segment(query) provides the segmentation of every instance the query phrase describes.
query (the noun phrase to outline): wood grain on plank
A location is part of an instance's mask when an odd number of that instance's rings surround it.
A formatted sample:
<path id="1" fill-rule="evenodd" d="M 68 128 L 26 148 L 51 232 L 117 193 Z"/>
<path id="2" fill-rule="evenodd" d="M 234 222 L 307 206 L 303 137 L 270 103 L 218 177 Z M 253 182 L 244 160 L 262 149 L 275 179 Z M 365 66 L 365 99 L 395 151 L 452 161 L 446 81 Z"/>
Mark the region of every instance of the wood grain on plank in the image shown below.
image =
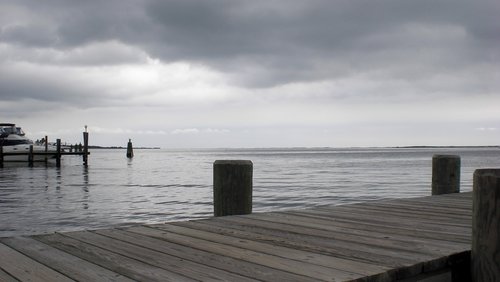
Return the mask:
<path id="1" fill-rule="evenodd" d="M 345 213 L 336 213 L 334 217 L 314 211 L 289 211 L 287 212 L 278 212 L 268 215 L 264 220 L 268 218 L 281 218 L 291 217 L 300 224 L 309 223 L 316 224 L 320 229 L 322 225 L 327 227 L 340 225 L 356 229 L 369 230 L 391 236 L 397 234 L 416 239 L 420 238 L 433 239 L 447 241 L 453 241 L 465 243 L 470 243 L 471 231 L 472 230 L 460 227 L 444 228 L 446 227 L 436 224 L 435 225 L 429 224 L 423 225 L 417 222 L 386 219 L 380 218 L 376 220 L 369 217 L 355 217 L 351 214 Z"/>
<path id="2" fill-rule="evenodd" d="M 110 281 L 133 281 L 133 280 L 125 277 L 101 267 L 59 250 L 32 238 L 22 237 L 15 237 L 2 239 L 2 243 L 34 259 L 47 265 L 61 273 L 75 280 L 82 281 L 101 281 L 105 280 Z"/>
<path id="3" fill-rule="evenodd" d="M 141 262 L 80 241 L 60 234 L 38 236 L 37 239 L 56 248 L 88 261 L 135 280 L 144 281 L 197 281 L 173 272 Z"/>
<path id="4" fill-rule="evenodd" d="M 8 273 L 1 269 L 1 266 L 0 269 L 0 281 L 5 282 L 16 282 L 20 281 L 16 279 L 12 276 L 8 274 Z"/>
<path id="5" fill-rule="evenodd" d="M 449 219 L 458 221 L 471 218 L 472 211 L 467 210 L 463 209 L 453 209 L 445 207 L 434 208 L 425 206 L 424 204 L 420 205 L 416 205 L 406 204 L 388 202 L 386 203 L 368 203 L 362 206 L 356 206 L 351 208 L 359 209 L 363 209 L 367 211 L 372 210 L 384 212 L 389 212 L 406 215 L 412 217 L 433 218 L 431 219 L 438 218 Z M 338 208 L 343 207 L 348 207 L 346 206 L 338 206 Z"/>
<path id="6" fill-rule="evenodd" d="M 360 235 L 385 240 L 389 244 L 405 244 L 422 242 L 438 248 L 442 248 L 449 247 L 454 248 L 458 245 L 466 245 L 470 244 L 470 236 L 443 231 L 423 230 L 419 228 L 403 227 L 396 225 L 388 225 L 381 223 L 377 223 L 336 218 L 334 219 L 304 215 L 304 213 L 291 211 L 287 212 L 279 212 L 267 214 L 265 217 L 250 217 L 262 220 L 287 224 L 322 230 L 333 231 L 337 232 L 342 227 L 348 235 L 357 231 Z"/>
<path id="7" fill-rule="evenodd" d="M 437 259 L 429 255 L 425 255 L 419 256 L 414 253 L 394 250 L 389 250 L 382 247 L 369 246 L 331 238 L 300 234 L 285 231 L 265 229 L 252 227 L 246 228 L 246 225 L 237 225 L 237 223 L 225 224 L 217 221 L 203 222 L 195 221 L 197 222 L 177 222 L 176 225 L 184 226 L 211 232 L 264 243 L 272 243 L 273 245 L 325 255 L 375 265 L 386 267 L 395 271 L 388 271 L 389 276 L 397 277 L 400 272 L 417 274 L 420 273 L 422 266 L 422 261 L 427 261 Z M 446 261 L 442 261 L 442 266 L 446 265 Z M 411 268 L 416 268 L 413 272 Z"/>
<path id="8" fill-rule="evenodd" d="M 253 279 L 201 264 L 197 263 L 164 253 L 142 247 L 92 232 L 71 232 L 64 235 L 118 254 L 126 257 L 182 275 L 200 281 L 240 281 L 245 282 L 256 281 Z"/>
<path id="9" fill-rule="evenodd" d="M 440 216 L 451 217 L 471 217 L 472 213 L 472 210 L 467 208 L 457 208 L 438 206 L 433 206 L 427 205 L 420 203 L 405 203 L 392 201 L 388 202 L 371 202 L 366 204 L 367 207 L 385 207 L 389 209 L 396 209 L 401 208 L 405 210 L 405 212 L 420 213 L 430 213 L 434 215 Z"/>
<path id="10" fill-rule="evenodd" d="M 193 237 L 178 234 L 155 228 L 145 227 L 132 227 L 125 230 L 153 237 L 198 249 L 223 255 L 274 268 L 324 281 L 338 281 L 360 279 L 363 275 L 352 273 L 299 261 L 276 256 L 251 250 L 236 247 L 222 243 L 213 242 Z"/>
<path id="11" fill-rule="evenodd" d="M 396 272 L 408 275 L 414 275 L 421 272 L 423 268 L 431 270 L 446 266 L 448 255 L 458 252 L 462 252 L 468 245 L 460 247 L 453 245 L 455 249 L 451 251 L 449 248 L 442 248 L 439 244 L 430 248 L 426 241 L 416 241 L 408 237 L 404 237 L 409 242 L 401 241 L 394 242 L 393 238 L 386 239 L 387 233 L 376 233 L 360 231 L 353 229 L 349 229 L 337 235 L 334 227 L 332 232 L 332 230 L 315 229 L 307 227 L 305 228 L 291 224 L 268 221 L 251 218 L 248 216 L 219 218 L 218 220 L 229 221 L 229 226 L 236 226 L 239 222 L 245 226 L 269 229 L 285 233 L 298 235 L 299 238 L 305 235 L 314 237 L 310 242 L 317 248 L 321 248 L 322 251 L 331 248 L 331 244 L 338 244 L 346 248 L 352 247 L 351 253 L 357 253 L 356 257 L 361 256 L 365 252 L 373 252 L 364 259 L 374 257 L 373 261 L 378 258 L 380 263 L 385 261 L 378 255 L 383 254 L 393 258 L 393 262 L 401 259 L 402 266 L 396 267 Z M 333 255 L 338 255 L 338 249 L 332 251 L 337 252 Z M 208 224 L 212 224 L 216 221 L 212 221 Z M 372 236 L 378 236 L 377 240 Z M 354 233 L 349 233 L 349 231 L 354 231 Z M 402 253 L 405 257 L 401 258 Z"/>
<path id="12" fill-rule="evenodd" d="M 250 250 L 304 262 L 322 266 L 329 267 L 345 271 L 364 275 L 378 272 L 383 273 L 389 270 L 389 268 L 371 264 L 353 261 L 345 259 L 308 252 L 295 249 L 282 247 L 267 243 L 263 243 L 255 241 L 236 238 L 232 236 L 227 236 L 211 232 L 208 232 L 198 229 L 189 228 L 172 224 L 166 224 L 158 227 L 159 228 L 170 232 L 193 237 L 210 241 L 247 249 Z"/>
<path id="13" fill-rule="evenodd" d="M 346 218 L 364 221 L 384 224 L 393 223 L 404 226 L 417 226 L 423 228 L 435 228 L 436 226 L 437 219 L 427 216 L 421 216 L 401 213 L 388 211 L 383 211 L 369 210 L 364 208 L 344 207 L 339 207 L 335 209 L 320 209 L 322 208 L 300 210 L 295 212 L 302 212 L 305 214 L 314 214 L 320 217 L 320 216 L 328 218 Z M 448 229 L 448 227 L 455 228 L 470 229 L 471 217 L 459 220 L 451 219 L 441 219 L 440 227 Z"/>
<path id="14" fill-rule="evenodd" d="M 0 242 L 0 262 L 1 268 L 12 276 L 21 281 L 51 281 L 58 282 L 75 281 L 60 273 L 36 261 Z"/>
<path id="15" fill-rule="evenodd" d="M 118 229 L 107 229 L 105 230 L 97 230 L 96 233 L 100 234 L 143 247 L 153 249 L 161 252 L 170 254 L 184 259 L 189 260 L 245 276 L 254 278 L 263 281 L 316 281 L 304 276 L 294 274 L 265 266 L 236 259 L 192 248 L 147 236 Z"/>

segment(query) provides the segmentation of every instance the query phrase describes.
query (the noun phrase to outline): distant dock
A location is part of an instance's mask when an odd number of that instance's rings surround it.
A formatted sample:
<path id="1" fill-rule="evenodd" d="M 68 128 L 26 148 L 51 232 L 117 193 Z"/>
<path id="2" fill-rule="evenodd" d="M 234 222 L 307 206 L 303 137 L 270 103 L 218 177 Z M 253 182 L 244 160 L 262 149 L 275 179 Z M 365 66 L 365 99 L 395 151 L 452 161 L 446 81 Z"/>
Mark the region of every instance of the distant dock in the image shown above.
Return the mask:
<path id="1" fill-rule="evenodd" d="M 83 163 L 86 167 L 88 164 L 89 147 L 88 142 L 88 132 L 84 131 L 83 134 L 83 146 L 80 142 L 80 145 L 70 146 L 69 152 L 62 149 L 61 140 L 56 138 L 56 150 L 48 150 L 48 144 L 49 143 L 45 142 L 45 151 L 34 151 L 33 149 L 34 145 L 30 145 L 26 151 L 4 152 L 3 146 L 0 146 L 0 167 L 3 167 L 4 163 L 7 162 L 4 157 L 13 156 L 26 156 L 27 162 L 31 167 L 37 160 L 36 156 L 43 156 L 37 161 L 42 162 L 46 162 L 50 159 L 55 159 L 57 168 L 61 166 L 61 157 L 67 155 L 73 155 L 82 156 Z M 48 140 L 47 135 L 44 140 Z"/>
<path id="2" fill-rule="evenodd" d="M 218 217 L 201 220 L 129 227 L 0 239 L 0 281 L 30 281 L 34 278 L 46 281 L 129 281 L 133 280 L 146 281 L 329 281 L 418 281 L 417 279 L 441 279 L 435 281 L 466 281 L 470 263 L 471 235 L 472 193 L 456 193 L 444 195 L 405 199 L 375 201 L 351 205 L 318 207 L 312 209 Z"/>

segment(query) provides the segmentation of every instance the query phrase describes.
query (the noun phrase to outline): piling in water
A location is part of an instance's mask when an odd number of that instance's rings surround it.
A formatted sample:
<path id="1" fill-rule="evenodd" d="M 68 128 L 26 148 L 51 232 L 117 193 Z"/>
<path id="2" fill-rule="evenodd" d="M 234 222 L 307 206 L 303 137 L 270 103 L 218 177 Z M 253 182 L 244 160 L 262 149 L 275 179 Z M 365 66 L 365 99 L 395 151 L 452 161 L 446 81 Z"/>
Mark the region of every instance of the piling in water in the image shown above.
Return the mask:
<path id="1" fill-rule="evenodd" d="M 33 166 L 34 159 L 33 152 L 34 148 L 33 150 L 33 145 L 30 145 L 29 147 L 28 162 L 29 166 Z"/>
<path id="2" fill-rule="evenodd" d="M 44 159 L 45 163 L 49 162 L 48 161 L 48 136 L 46 135 L 44 140 L 45 150 L 46 156 L 45 154 Z"/>
<path id="3" fill-rule="evenodd" d="M 56 167 L 60 167 L 61 165 L 61 139 L 56 139 Z"/>
<path id="4" fill-rule="evenodd" d="M 460 193 L 460 167 L 461 165 L 460 156 L 452 155 L 434 155 L 432 161 L 432 195 L 436 195 L 452 193 Z"/>
<path id="5" fill-rule="evenodd" d="M 85 132 L 83 132 L 84 145 L 83 146 L 83 162 L 84 166 L 87 166 L 88 164 L 88 135 L 89 137 L 87 130 L 87 126 L 85 126 Z"/>
<path id="6" fill-rule="evenodd" d="M 130 138 L 127 145 L 127 150 L 126 157 L 129 158 L 133 158 L 134 155 L 133 150 L 133 146 Z"/>
<path id="7" fill-rule="evenodd" d="M 238 215 L 243 214 L 250 214 L 252 211 L 252 189 L 253 163 L 248 160 L 218 160 L 214 162 L 213 169 L 214 176 L 213 180 L 214 206 L 214 216 Z"/>

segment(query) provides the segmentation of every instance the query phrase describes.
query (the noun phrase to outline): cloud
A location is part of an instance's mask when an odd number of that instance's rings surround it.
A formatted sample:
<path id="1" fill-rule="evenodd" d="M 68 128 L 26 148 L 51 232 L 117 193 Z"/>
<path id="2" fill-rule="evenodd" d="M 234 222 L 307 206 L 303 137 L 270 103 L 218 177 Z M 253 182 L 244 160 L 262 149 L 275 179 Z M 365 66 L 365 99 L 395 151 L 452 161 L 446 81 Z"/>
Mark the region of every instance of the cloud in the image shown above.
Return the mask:
<path id="1" fill-rule="evenodd" d="M 219 134 L 228 133 L 231 131 L 227 129 L 219 129 L 207 128 L 203 129 L 193 128 L 187 128 L 185 129 L 176 129 L 171 132 L 171 134 L 177 135 L 178 134 L 203 134 L 201 133 L 208 134 Z"/>
<path id="2" fill-rule="evenodd" d="M 294 0 L 284 2 L 280 1 L 177 0 L 153 1 L 107 1 L 98 5 L 93 1 L 68 4 L 64 1 L 50 1 L 42 5 L 36 1 L 14 5 L 21 18 L 17 21 L 12 17 L 2 26 L 1 39 L 4 43 L 40 49 L 47 48 L 63 54 L 61 61 L 99 65 L 140 59 L 145 55 L 166 62 L 185 62 L 204 65 L 226 74 L 235 84 L 245 87 L 265 88 L 300 81 L 318 81 L 335 79 L 362 72 L 399 74 L 401 69 L 409 76 L 422 76 L 431 71 L 450 72 L 475 65 L 491 66 L 491 59 L 498 60 L 500 52 L 495 46 L 500 40 L 494 31 L 500 28 L 496 17 L 500 9 L 494 1 L 484 0 L 480 3 L 465 1 L 399 1 L 391 0 L 369 1 L 332 1 L 314 0 L 308 3 Z"/>
<path id="3" fill-rule="evenodd" d="M 63 66 L 107 66 L 131 64 L 137 64 L 146 63 L 149 58 L 145 52 L 139 49 L 121 42 L 111 40 L 109 41 L 97 42 L 68 49 L 42 48 L 34 48 L 5 44 L 0 44 L 0 62 L 21 62 L 37 64 L 40 65 Z"/>
<path id="4" fill-rule="evenodd" d="M 281 0 L 232 1 L 228 0 L 150 0 L 68 1 L 62 0 L 34 1 L 0 0 L 0 119 L 36 117 L 28 122 L 43 126 L 64 120 L 76 124 L 96 124 L 105 129 L 98 134 L 165 134 L 176 137 L 198 134 L 229 133 L 223 128 L 231 128 L 229 136 L 258 126 L 274 126 L 278 132 L 284 127 L 330 125 L 397 121 L 403 124 L 441 120 L 474 123 L 467 128 L 480 128 L 482 124 L 497 124 L 500 78 L 499 1 L 432 0 L 414 1 L 386 0 L 362 1 L 313 0 L 309 1 Z"/>
<path id="5" fill-rule="evenodd" d="M 196 128 L 188 128 L 186 129 L 176 129 L 171 132 L 173 134 L 198 134 L 200 131 Z"/>
<path id="6" fill-rule="evenodd" d="M 113 134 L 136 134 L 140 135 L 144 134 L 149 135 L 164 135 L 168 134 L 165 131 L 161 130 L 152 130 L 148 129 L 142 130 L 133 129 L 115 128 L 104 128 L 97 126 L 90 126 L 89 129 L 90 132 L 100 133 Z"/>
<path id="7" fill-rule="evenodd" d="M 476 128 L 476 130 L 483 131 L 496 131 L 497 129 L 498 128 L 490 127 L 479 127 L 481 128 Z"/>

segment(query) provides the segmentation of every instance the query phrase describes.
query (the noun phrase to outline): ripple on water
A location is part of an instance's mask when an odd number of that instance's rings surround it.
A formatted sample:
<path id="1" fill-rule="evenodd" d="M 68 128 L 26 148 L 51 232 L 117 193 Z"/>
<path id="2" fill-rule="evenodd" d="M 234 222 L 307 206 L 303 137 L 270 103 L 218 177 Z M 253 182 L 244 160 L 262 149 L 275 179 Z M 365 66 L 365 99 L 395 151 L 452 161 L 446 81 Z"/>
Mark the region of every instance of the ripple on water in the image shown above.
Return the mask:
<path id="1" fill-rule="evenodd" d="M 472 187 L 472 173 L 478 167 L 500 167 L 500 150 L 496 149 L 350 149 L 303 149 L 257 149 L 203 150 L 138 150 L 133 160 L 128 160 L 117 150 L 92 150 L 89 168 L 81 166 L 81 158 L 64 158 L 62 167 L 38 165 L 30 169 L 24 165 L 0 167 L 0 236 L 4 236 L 90 229 L 144 223 L 157 223 L 210 217 L 213 213 L 212 200 L 212 166 L 215 159 L 251 159 L 254 164 L 253 211 L 258 212 L 343 204 L 387 198 L 416 197 L 430 194 L 431 166 L 432 155 L 439 153 L 450 153 L 462 155 L 462 191 L 470 191 Z"/>

